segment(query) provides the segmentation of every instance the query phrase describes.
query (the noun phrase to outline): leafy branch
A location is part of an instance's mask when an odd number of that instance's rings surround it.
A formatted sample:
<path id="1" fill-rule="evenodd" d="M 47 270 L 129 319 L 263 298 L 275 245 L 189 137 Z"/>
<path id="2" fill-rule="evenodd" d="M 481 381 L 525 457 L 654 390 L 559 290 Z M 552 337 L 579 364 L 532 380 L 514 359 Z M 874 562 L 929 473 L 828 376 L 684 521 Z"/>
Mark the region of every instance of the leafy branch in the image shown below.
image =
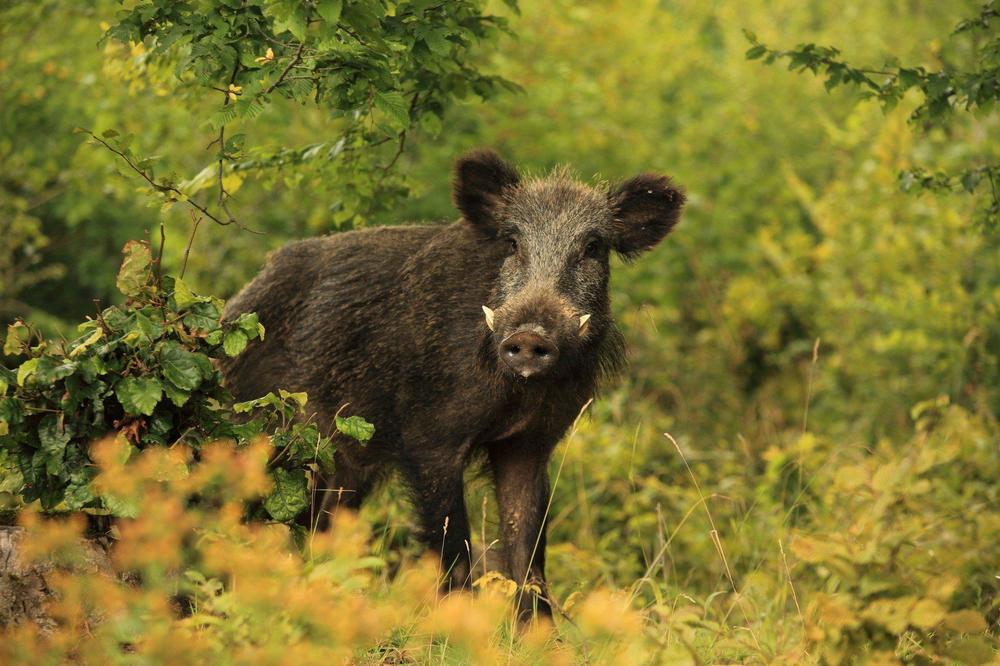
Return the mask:
<path id="1" fill-rule="evenodd" d="M 790 50 L 775 49 L 761 42 L 752 31 L 743 30 L 751 45 L 744 55 L 749 60 L 760 60 L 769 65 L 786 59 L 789 71 L 806 72 L 825 77 L 824 87 L 829 91 L 839 86 L 850 86 L 861 90 L 862 98 L 877 99 L 885 112 L 895 108 L 908 91 L 917 91 L 921 101 L 910 116 L 910 122 L 928 127 L 948 123 L 957 111 L 978 114 L 991 112 L 1000 97 L 1000 36 L 991 35 L 983 46 L 972 45 L 977 54 L 974 68 L 965 71 L 954 68 L 929 69 L 923 66 L 903 66 L 896 57 L 888 59 L 883 68 L 857 67 L 841 58 L 841 51 L 837 47 L 803 43 Z M 994 229 L 1000 226 L 1000 202 L 997 185 L 1000 163 L 986 163 L 953 174 L 941 173 L 930 174 L 922 167 L 900 173 L 900 183 L 904 190 L 920 189 L 941 191 L 960 188 L 973 194 L 981 183 L 989 183 L 990 202 L 983 212 L 982 227 Z M 951 36 L 975 32 L 988 32 L 1000 15 L 995 0 L 989 0 L 981 8 L 978 16 L 959 22 Z"/>
<path id="2" fill-rule="evenodd" d="M 214 179 L 218 193 L 218 220 L 233 224 L 234 217 L 225 206 L 232 190 L 225 175 L 257 168 L 257 164 L 297 167 L 311 160 L 287 162 L 260 157 L 259 146 L 249 145 L 243 154 L 243 134 L 235 150 L 227 138 L 231 122 L 253 120 L 268 110 L 278 95 L 302 104 L 312 104 L 331 112 L 341 148 L 328 155 L 342 160 L 318 162 L 315 166 L 332 170 L 322 179 L 343 191 L 335 224 L 389 204 L 385 191 L 406 192 L 389 178 L 407 145 L 407 136 L 417 128 L 439 127 L 445 110 L 454 100 L 474 94 L 484 98 L 513 86 L 499 77 L 485 75 L 471 65 L 469 55 L 474 46 L 507 29 L 505 19 L 486 14 L 477 0 L 429 4 L 422 0 L 403 0 L 388 5 L 378 0 L 245 0 L 199 6 L 167 0 L 140 0 L 119 15 L 119 23 L 108 30 L 106 37 L 125 43 L 142 43 L 146 50 L 145 67 L 162 64 L 193 85 L 223 95 L 223 106 L 211 117 L 219 150 L 210 173 L 207 167 L 189 183 L 199 189 Z"/>
<path id="3" fill-rule="evenodd" d="M 151 188 L 166 198 L 168 202 L 182 201 L 215 223 L 222 226 L 235 225 L 240 228 L 255 233 L 259 233 L 245 227 L 237 220 L 227 213 L 227 219 L 223 219 L 214 214 L 205 207 L 192 199 L 170 180 L 157 181 L 152 167 L 152 159 L 138 160 L 125 143 L 119 141 L 117 146 L 109 142 L 120 136 L 116 130 L 106 130 L 101 137 L 89 130 L 80 128 L 80 131 L 88 135 L 93 140 L 122 159 L 132 170 L 143 178 Z"/>

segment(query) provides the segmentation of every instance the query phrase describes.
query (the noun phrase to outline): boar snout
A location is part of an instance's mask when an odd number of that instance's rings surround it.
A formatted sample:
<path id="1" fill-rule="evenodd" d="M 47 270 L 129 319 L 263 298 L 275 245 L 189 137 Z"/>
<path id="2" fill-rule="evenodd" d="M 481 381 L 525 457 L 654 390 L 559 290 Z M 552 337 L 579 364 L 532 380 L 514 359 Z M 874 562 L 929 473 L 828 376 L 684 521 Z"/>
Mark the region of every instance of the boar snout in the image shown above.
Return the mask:
<path id="1" fill-rule="evenodd" d="M 509 336 L 500 345 L 500 355 L 504 362 L 515 372 L 525 378 L 533 376 L 546 374 L 555 364 L 559 356 L 559 350 L 555 343 L 548 337 L 539 333 L 531 331 L 520 331 Z"/>

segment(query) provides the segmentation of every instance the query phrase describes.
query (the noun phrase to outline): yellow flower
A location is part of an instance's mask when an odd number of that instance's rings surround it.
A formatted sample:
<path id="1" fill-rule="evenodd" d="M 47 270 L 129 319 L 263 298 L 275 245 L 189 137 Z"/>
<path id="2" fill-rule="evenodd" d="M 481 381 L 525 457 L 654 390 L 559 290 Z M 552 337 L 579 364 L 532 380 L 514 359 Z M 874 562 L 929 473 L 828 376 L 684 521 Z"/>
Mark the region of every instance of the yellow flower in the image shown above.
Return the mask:
<path id="1" fill-rule="evenodd" d="M 269 47 L 266 52 L 264 56 L 255 58 L 255 61 L 259 64 L 264 64 L 268 63 L 273 62 L 274 58 L 274 54 L 273 49 Z"/>
<path id="2" fill-rule="evenodd" d="M 230 84 L 228 88 L 227 95 L 231 101 L 236 101 L 237 97 L 243 93 L 243 87 L 232 84 Z"/>

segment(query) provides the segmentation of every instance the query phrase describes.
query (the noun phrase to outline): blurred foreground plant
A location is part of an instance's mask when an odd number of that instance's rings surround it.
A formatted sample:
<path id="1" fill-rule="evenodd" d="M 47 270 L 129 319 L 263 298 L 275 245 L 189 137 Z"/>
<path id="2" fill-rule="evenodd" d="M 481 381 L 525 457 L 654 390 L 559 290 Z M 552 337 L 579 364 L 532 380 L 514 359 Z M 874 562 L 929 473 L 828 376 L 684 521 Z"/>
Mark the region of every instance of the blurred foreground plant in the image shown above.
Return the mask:
<path id="1" fill-rule="evenodd" d="M 200 465 L 188 465 L 196 450 L 184 444 L 135 452 L 123 438 L 107 438 L 96 443 L 89 451 L 98 471 L 93 484 L 136 506 L 138 517 L 120 519 L 110 553 L 115 572 L 128 574 L 125 582 L 110 572 L 89 571 L 79 565 L 86 555 L 82 519 L 46 519 L 34 511 L 23 511 L 19 522 L 25 530 L 18 558 L 25 564 L 57 564 L 48 578 L 51 594 L 46 611 L 55 623 L 48 633 L 27 622 L 0 629 L 0 663 L 262 663 L 519 663 L 573 663 L 589 657 L 602 662 L 639 659 L 652 645 L 642 631 L 642 620 L 619 594 L 596 593 L 581 602 L 571 617 L 578 624 L 572 643 L 556 643 L 548 623 L 514 632 L 510 582 L 488 573 L 476 594 L 456 593 L 440 600 L 437 563 L 429 559 L 407 563 L 390 581 L 380 576 L 384 562 L 369 553 L 371 536 L 367 525 L 351 513 L 339 512 L 330 532 L 312 534 L 299 546 L 288 526 L 244 521 L 243 506 L 268 492 L 269 444 L 260 440 L 238 451 L 223 441 L 200 446 Z"/>

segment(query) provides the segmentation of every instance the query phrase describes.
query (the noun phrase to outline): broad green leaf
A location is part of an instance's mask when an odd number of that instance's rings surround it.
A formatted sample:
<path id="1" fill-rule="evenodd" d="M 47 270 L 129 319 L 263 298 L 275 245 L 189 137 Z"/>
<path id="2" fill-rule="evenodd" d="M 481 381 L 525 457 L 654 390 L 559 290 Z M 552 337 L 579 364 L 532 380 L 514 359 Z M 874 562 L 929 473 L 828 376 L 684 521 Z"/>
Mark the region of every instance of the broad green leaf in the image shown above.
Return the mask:
<path id="1" fill-rule="evenodd" d="M 386 114 L 396 127 L 400 129 L 407 127 L 409 124 L 409 107 L 408 103 L 402 94 L 396 91 L 390 91 L 386 92 L 377 92 L 374 97 L 375 105 L 379 110 Z"/>
<path id="2" fill-rule="evenodd" d="M 451 51 L 453 43 L 447 39 L 448 33 L 440 30 L 428 31 L 422 37 L 432 52 L 441 56 L 447 56 Z"/>
<path id="3" fill-rule="evenodd" d="M 3 350 L 3 354 L 12 356 L 21 353 L 22 345 L 30 340 L 30 330 L 22 321 L 16 321 L 12 324 L 8 324 L 7 333 Z"/>
<path id="4" fill-rule="evenodd" d="M 960 633 L 980 633 L 986 631 L 987 624 L 981 613 L 970 609 L 965 609 L 946 614 L 943 625 L 947 628 Z"/>
<path id="5" fill-rule="evenodd" d="M 191 391 L 197 389 L 203 380 L 202 370 L 196 354 L 189 351 L 177 342 L 170 341 L 163 344 L 159 353 L 159 357 L 164 377 L 177 388 L 186 391 Z"/>
<path id="6" fill-rule="evenodd" d="M 178 309 L 186 309 L 196 302 L 202 302 L 207 299 L 197 296 L 179 276 L 174 282 L 174 297 L 176 305 Z"/>
<path id="7" fill-rule="evenodd" d="M 221 317 L 220 309 L 213 302 L 196 302 L 190 305 L 189 312 L 183 317 L 183 323 L 191 329 L 210 332 L 218 328 Z"/>
<path id="8" fill-rule="evenodd" d="M 996 653 L 993 644 L 983 636 L 970 636 L 958 640 L 948 645 L 943 652 L 960 664 L 974 666 L 985 664 L 995 663 Z"/>
<path id="9" fill-rule="evenodd" d="M 320 16 L 326 21 L 332 24 L 336 24 L 340 18 L 343 5 L 343 0 L 319 0 L 316 5 L 316 9 Z"/>
<path id="10" fill-rule="evenodd" d="M 226 354 L 231 357 L 235 357 L 244 351 L 248 343 L 248 336 L 241 330 L 237 329 L 228 332 L 224 335 L 223 342 L 223 347 Z"/>
<path id="11" fill-rule="evenodd" d="M 118 273 L 116 284 L 119 290 L 126 296 L 133 297 L 141 293 L 147 282 L 148 274 L 152 261 L 149 248 L 146 243 L 138 241 L 130 241 L 122 248 L 125 258 Z"/>
<path id="12" fill-rule="evenodd" d="M 177 387 L 170 381 L 163 383 L 163 389 L 166 396 L 175 406 L 180 407 L 184 406 L 190 398 L 190 393 Z"/>
<path id="13" fill-rule="evenodd" d="M 925 630 L 929 630 L 941 622 L 944 618 L 946 613 L 946 609 L 934 599 L 922 599 L 917 602 L 910 612 L 910 624 Z"/>
<path id="14" fill-rule="evenodd" d="M 235 322 L 238 328 L 244 332 L 250 340 L 257 337 L 264 338 L 260 333 L 262 329 L 257 314 L 252 312 L 242 314 Z"/>
<path id="15" fill-rule="evenodd" d="M 375 430 L 374 425 L 368 422 L 361 416 L 354 415 L 346 418 L 340 417 L 336 417 L 335 421 L 337 430 L 342 433 L 362 443 L 366 443 L 373 437 Z"/>
<path id="16" fill-rule="evenodd" d="M 284 389 L 279 389 L 279 396 L 284 400 L 292 399 L 297 404 L 300 411 L 304 409 L 308 400 L 308 396 L 306 392 L 290 392 Z"/>
<path id="17" fill-rule="evenodd" d="M 264 507 L 274 520 L 281 522 L 290 521 L 307 508 L 309 504 L 308 485 L 304 470 L 286 470 L 282 468 L 278 468 L 273 471 L 274 488 L 264 501 Z"/>
<path id="18" fill-rule="evenodd" d="M 78 356 L 88 348 L 103 338 L 104 334 L 104 329 L 99 327 L 95 329 L 90 336 L 71 351 L 68 356 L 72 358 Z"/>
<path id="19" fill-rule="evenodd" d="M 130 414 L 150 416 L 162 397 L 162 384 L 154 378 L 133 378 L 129 377 L 119 381 L 115 388 L 115 393 L 124 409 Z"/>
<path id="20" fill-rule="evenodd" d="M 17 376 L 17 382 L 18 386 L 24 386 L 26 381 L 35 371 L 40 362 L 40 358 L 33 358 L 23 363 L 18 367 Z"/>
<path id="21" fill-rule="evenodd" d="M 133 498 L 125 498 L 117 496 L 111 493 L 105 493 L 100 497 L 103 503 L 114 516 L 128 518 L 134 518 L 139 516 L 139 506 L 137 501 Z"/>
<path id="22" fill-rule="evenodd" d="M 38 428 L 38 435 L 42 450 L 46 452 L 50 457 L 61 457 L 66 447 L 72 436 L 71 430 L 67 428 L 63 420 L 54 414 L 47 414 L 41 421 Z"/>

